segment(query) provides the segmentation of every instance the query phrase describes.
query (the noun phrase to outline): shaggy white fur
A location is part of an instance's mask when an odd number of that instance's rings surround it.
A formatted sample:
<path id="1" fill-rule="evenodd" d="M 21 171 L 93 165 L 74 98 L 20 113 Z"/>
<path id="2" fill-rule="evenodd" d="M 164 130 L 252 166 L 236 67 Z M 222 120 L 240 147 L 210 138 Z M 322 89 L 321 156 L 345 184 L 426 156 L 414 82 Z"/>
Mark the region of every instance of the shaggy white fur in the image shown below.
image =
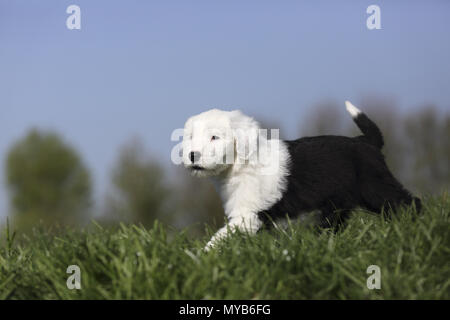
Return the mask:
<path id="1" fill-rule="evenodd" d="M 287 181 L 289 158 L 287 147 L 283 141 L 276 139 L 268 139 L 256 121 L 238 111 L 224 111 L 213 109 L 187 119 L 185 126 L 183 140 L 183 161 L 185 166 L 194 176 L 203 177 L 211 177 L 220 194 L 224 204 L 224 210 L 229 222 L 215 234 L 206 246 L 207 250 L 231 232 L 237 229 L 250 233 L 255 233 L 262 225 L 257 213 L 269 208 L 280 199 L 287 186 Z"/>

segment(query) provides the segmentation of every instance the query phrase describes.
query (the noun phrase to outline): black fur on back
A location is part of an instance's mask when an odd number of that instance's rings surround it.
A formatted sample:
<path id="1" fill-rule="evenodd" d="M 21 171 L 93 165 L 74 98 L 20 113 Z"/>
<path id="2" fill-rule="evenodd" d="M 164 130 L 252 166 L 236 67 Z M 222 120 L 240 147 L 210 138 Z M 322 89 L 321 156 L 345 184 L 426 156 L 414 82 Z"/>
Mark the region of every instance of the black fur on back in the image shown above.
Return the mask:
<path id="1" fill-rule="evenodd" d="M 395 178 L 389 170 L 380 149 L 383 144 L 381 133 L 374 123 L 365 116 L 359 115 L 355 121 L 366 135 L 352 138 L 341 136 L 327 136 L 307 137 L 292 141 L 286 141 L 291 158 L 287 186 L 282 198 L 269 209 L 258 214 L 264 222 L 287 216 L 293 218 L 301 214 L 317 210 L 321 211 L 320 224 L 325 227 L 333 226 L 346 219 L 351 209 L 359 207 L 378 213 L 383 209 L 396 208 L 402 204 L 408 205 L 414 202 L 418 211 L 420 208 L 420 200 L 412 196 Z"/>

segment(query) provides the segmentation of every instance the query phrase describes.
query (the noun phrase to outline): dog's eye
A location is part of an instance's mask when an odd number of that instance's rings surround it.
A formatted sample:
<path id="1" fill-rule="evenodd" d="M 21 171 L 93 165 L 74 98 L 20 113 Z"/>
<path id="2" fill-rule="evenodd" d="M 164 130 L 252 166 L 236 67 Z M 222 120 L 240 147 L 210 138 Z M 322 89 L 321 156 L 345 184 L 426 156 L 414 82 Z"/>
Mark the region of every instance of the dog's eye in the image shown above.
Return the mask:
<path id="1" fill-rule="evenodd" d="M 217 136 L 212 136 L 211 138 L 211 142 L 213 140 L 217 140 L 220 138 Z"/>

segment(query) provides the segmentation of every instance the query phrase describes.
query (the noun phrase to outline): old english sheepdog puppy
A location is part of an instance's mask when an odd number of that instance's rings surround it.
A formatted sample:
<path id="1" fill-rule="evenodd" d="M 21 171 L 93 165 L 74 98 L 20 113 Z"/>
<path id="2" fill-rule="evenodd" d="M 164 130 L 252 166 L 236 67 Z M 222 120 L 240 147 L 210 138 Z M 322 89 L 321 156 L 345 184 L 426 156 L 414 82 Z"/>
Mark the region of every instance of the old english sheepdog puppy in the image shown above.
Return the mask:
<path id="1" fill-rule="evenodd" d="M 229 233 L 237 229 L 253 234 L 264 225 L 281 218 L 289 217 L 294 218 L 313 211 L 319 211 L 319 225 L 323 227 L 337 226 L 347 218 L 351 210 L 357 207 L 380 213 L 384 209 L 394 209 L 401 205 L 408 205 L 413 203 L 419 211 L 421 204 L 419 199 L 414 197 L 397 181 L 388 168 L 381 150 L 384 143 L 380 129 L 363 113 L 347 100 L 346 108 L 363 134 L 357 137 L 327 136 L 306 137 L 291 141 L 283 141 L 273 137 L 267 138 L 267 130 L 261 130 L 257 122 L 239 111 L 223 111 L 216 109 L 210 110 L 189 118 L 185 125 L 183 136 L 183 164 L 194 176 L 211 178 L 220 193 L 228 223 L 216 233 L 208 243 L 206 249 L 210 248 Z"/>

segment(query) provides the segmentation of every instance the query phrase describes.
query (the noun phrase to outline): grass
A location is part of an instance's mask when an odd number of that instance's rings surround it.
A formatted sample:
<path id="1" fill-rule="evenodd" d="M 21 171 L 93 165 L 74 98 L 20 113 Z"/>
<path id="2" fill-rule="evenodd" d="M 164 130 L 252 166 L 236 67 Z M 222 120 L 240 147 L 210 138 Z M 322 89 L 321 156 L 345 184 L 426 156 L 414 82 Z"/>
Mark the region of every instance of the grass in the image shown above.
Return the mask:
<path id="1" fill-rule="evenodd" d="M 411 209 L 402 210 L 389 222 L 379 216 L 360 211 L 355 212 L 349 222 L 348 227 L 336 233 L 326 231 L 320 232 L 298 224 L 290 224 L 286 230 L 266 230 L 251 238 L 237 233 L 219 248 L 207 253 L 200 251 L 207 239 L 189 239 L 186 232 L 169 235 L 166 228 L 156 223 L 150 230 L 134 225 L 123 225 L 115 229 L 105 229 L 97 225 L 90 231 L 68 231 L 55 236 L 38 229 L 32 237 L 13 240 L 11 234 L 3 236 L 0 252 L 0 298 L 5 299 L 450 299 L 450 230 L 449 226 L 450 198 L 445 195 L 425 200 L 423 213 L 419 216 Z M 81 290 L 69 290 L 66 285 L 68 265 L 79 265 L 81 272 Z M 381 290 L 369 290 L 366 285 L 367 269 L 371 265 L 379 265 L 381 272 Z"/>

